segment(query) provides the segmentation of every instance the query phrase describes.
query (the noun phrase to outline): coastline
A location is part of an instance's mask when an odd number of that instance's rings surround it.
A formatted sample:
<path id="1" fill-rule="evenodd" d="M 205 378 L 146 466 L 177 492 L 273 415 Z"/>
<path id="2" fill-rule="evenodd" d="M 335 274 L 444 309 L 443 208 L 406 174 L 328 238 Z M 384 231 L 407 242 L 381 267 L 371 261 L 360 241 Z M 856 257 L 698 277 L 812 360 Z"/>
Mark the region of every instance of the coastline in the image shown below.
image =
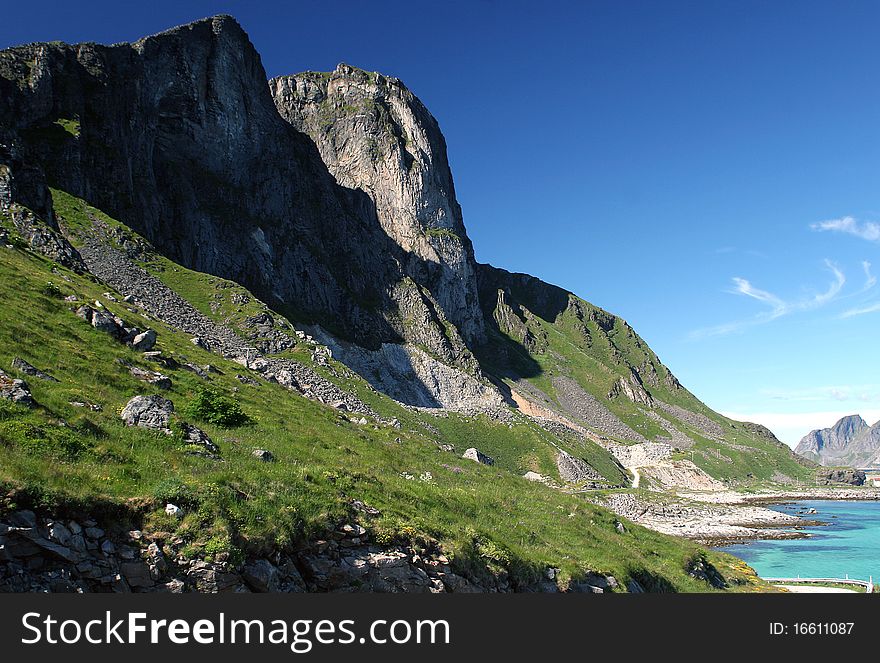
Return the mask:
<path id="1" fill-rule="evenodd" d="M 658 532 L 687 538 L 712 547 L 765 539 L 792 539 L 810 537 L 801 530 L 807 527 L 823 526 L 827 523 L 791 514 L 787 514 L 768 508 L 769 505 L 800 501 L 880 501 L 880 489 L 847 487 L 818 487 L 813 489 L 785 490 L 767 490 L 751 493 L 732 491 L 700 492 L 680 492 L 672 494 L 630 493 L 617 493 L 607 495 L 598 501 L 619 515 Z"/>

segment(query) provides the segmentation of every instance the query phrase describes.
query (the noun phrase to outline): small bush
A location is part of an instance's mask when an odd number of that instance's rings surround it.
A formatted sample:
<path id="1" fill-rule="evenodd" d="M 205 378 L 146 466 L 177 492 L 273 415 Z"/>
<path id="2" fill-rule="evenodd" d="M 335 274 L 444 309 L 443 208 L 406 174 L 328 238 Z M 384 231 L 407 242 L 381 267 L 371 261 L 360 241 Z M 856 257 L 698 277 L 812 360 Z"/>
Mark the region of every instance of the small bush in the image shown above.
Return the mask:
<path id="1" fill-rule="evenodd" d="M 45 284 L 45 285 L 42 289 L 42 293 L 47 296 L 55 298 L 60 298 L 64 296 L 61 290 L 57 285 L 50 281 Z"/>
<path id="2" fill-rule="evenodd" d="M 212 387 L 200 387 L 195 397 L 184 409 L 185 414 L 190 417 L 228 428 L 244 425 L 251 422 L 250 418 L 241 408 L 240 404 L 236 401 L 223 395 L 220 391 Z"/>

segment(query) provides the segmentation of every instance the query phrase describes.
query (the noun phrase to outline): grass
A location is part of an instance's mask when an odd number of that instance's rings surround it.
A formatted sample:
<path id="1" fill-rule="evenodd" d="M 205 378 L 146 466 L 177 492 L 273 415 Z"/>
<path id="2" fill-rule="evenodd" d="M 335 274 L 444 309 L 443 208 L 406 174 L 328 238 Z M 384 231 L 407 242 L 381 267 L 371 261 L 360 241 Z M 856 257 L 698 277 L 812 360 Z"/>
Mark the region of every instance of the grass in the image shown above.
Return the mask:
<path id="1" fill-rule="evenodd" d="M 667 437 L 674 427 L 694 440 L 694 446 L 682 455 L 716 478 L 744 487 L 769 483 L 781 473 L 792 479 L 810 480 L 814 471 L 798 463 L 786 446 L 774 442 L 741 423 L 730 420 L 711 410 L 685 389 L 670 387 L 671 374 L 647 345 L 625 321 L 570 294 L 567 307 L 557 311 L 552 319 L 545 319 L 535 314 L 526 314 L 525 326 L 535 335 L 546 339 L 546 346 L 529 354 L 518 340 L 508 336 L 505 329 L 500 330 L 502 337 L 495 341 L 505 343 L 514 355 L 513 365 L 500 368 L 492 365 L 492 357 L 488 358 L 488 369 L 497 373 L 512 369 L 546 395 L 550 401 L 559 404 L 553 379 L 565 377 L 574 381 L 632 429 L 650 441 Z M 661 423 L 645 414 L 642 408 L 623 396 L 608 398 L 613 386 L 620 378 L 629 379 L 633 368 L 637 368 L 647 391 L 657 400 L 703 415 L 721 427 L 723 440 L 712 439 L 701 430 L 658 408 L 654 409 L 665 423 Z M 534 293 L 513 291 L 512 298 L 527 308 Z M 624 438 L 619 442 L 632 443 Z"/>
<path id="2" fill-rule="evenodd" d="M 526 581 L 551 565 L 569 579 L 591 571 L 610 573 L 623 582 L 632 578 L 669 591 L 713 591 L 706 583 L 687 575 L 686 568 L 695 556 L 705 554 L 737 590 L 759 589 L 761 583 L 732 557 L 628 523 L 624 534 L 615 530 L 616 516 L 580 497 L 526 481 L 520 475 L 531 468 L 555 476 L 553 453 L 541 430 L 522 420 L 509 427 L 478 417 L 436 417 L 409 410 L 370 390 L 366 383 L 337 364 L 317 369 L 360 394 L 383 416 L 397 416 L 402 428 L 355 424 L 336 411 L 305 399 L 274 383 L 242 384 L 234 377 L 247 369 L 192 345 L 188 337 L 102 296 L 107 286 L 64 269 L 25 250 L 0 248 L 0 366 L 12 375 L 11 360 L 17 356 L 52 374 L 59 382 L 27 379 L 39 406 L 31 409 L 0 403 L 0 504 L 59 510 L 124 514 L 146 530 L 172 532 L 186 541 L 189 555 L 208 557 L 227 550 L 237 559 L 311 541 L 352 516 L 351 501 L 359 498 L 382 513 L 367 524 L 378 542 L 430 539 L 441 543 L 458 567 L 479 574 L 501 569 Z M 163 355 L 218 368 L 207 383 L 186 369 L 160 369 L 172 378 L 172 388 L 160 393 L 177 405 L 176 421 L 196 422 L 219 447 L 223 462 L 191 455 L 177 436 L 125 427 L 117 414 L 131 396 L 158 392 L 134 378 L 118 360 L 153 369 L 139 354 L 87 325 L 73 314 L 69 294 L 84 302 L 100 299 L 111 312 L 142 328 L 154 327 Z M 212 393 L 248 418 L 233 428 L 189 408 L 209 384 Z M 214 299 L 197 288 L 215 278 L 166 265 L 165 271 L 202 306 Z M 58 194 L 59 211 L 73 230 L 84 223 L 82 202 Z M 618 472 L 598 448 L 570 449 L 594 463 L 610 479 Z M 487 467 L 460 458 L 461 451 L 472 445 L 497 458 L 497 466 Z M 170 521 L 162 511 L 169 500 L 186 510 L 182 521 Z M 278 462 L 264 464 L 252 456 L 254 448 L 270 450 Z M 100 411 L 74 406 L 75 401 L 101 407 Z M 441 450 L 440 444 L 455 444 L 456 453 Z"/>

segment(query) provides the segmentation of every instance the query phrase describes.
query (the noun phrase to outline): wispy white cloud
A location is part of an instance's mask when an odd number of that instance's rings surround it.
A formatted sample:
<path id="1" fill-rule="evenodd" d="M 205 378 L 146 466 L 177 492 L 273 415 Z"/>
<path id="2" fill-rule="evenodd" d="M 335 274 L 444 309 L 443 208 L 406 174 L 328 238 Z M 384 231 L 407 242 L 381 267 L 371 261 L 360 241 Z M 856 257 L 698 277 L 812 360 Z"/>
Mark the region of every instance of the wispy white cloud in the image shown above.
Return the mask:
<path id="1" fill-rule="evenodd" d="M 766 388 L 759 390 L 759 393 L 764 399 L 789 402 L 802 402 L 806 403 L 836 401 L 841 402 L 852 402 L 876 399 L 880 393 L 880 384 L 855 384 L 853 385 L 831 385 L 792 389 Z"/>
<path id="2" fill-rule="evenodd" d="M 870 262 L 865 259 L 862 263 L 863 270 L 865 274 L 866 280 L 863 290 L 867 291 L 875 286 L 877 282 L 877 278 L 872 274 L 871 269 L 872 266 Z"/>
<path id="3" fill-rule="evenodd" d="M 845 319 L 858 316 L 872 313 L 880 311 L 880 302 L 875 302 L 875 303 L 860 307 L 850 309 L 841 314 L 840 317 Z"/>
<path id="4" fill-rule="evenodd" d="M 750 318 L 696 330 L 688 334 L 691 339 L 699 339 L 708 337 L 725 335 L 742 331 L 747 328 L 766 323 L 792 313 L 817 309 L 834 300 L 842 290 L 846 282 L 845 274 L 831 261 L 826 259 L 825 266 L 832 273 L 833 279 L 826 290 L 804 299 L 788 301 L 768 291 L 756 287 L 747 279 L 738 276 L 732 279 L 734 286 L 729 292 L 749 297 L 770 306 L 770 310 L 758 314 Z"/>
<path id="5" fill-rule="evenodd" d="M 870 221 L 860 222 L 852 216 L 847 216 L 836 219 L 833 219 L 811 224 L 812 229 L 818 231 L 825 231 L 840 232 L 853 235 L 869 241 L 880 241 L 880 224 Z"/>

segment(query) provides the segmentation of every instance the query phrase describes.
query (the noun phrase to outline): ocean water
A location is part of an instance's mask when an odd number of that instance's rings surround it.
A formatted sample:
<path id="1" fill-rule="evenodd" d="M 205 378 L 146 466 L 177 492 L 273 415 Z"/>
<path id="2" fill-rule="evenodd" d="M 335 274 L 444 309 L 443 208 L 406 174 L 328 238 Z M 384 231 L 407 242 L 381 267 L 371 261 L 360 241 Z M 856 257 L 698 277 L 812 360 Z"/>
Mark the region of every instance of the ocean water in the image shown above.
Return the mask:
<path id="1" fill-rule="evenodd" d="M 761 577 L 846 577 L 866 580 L 873 575 L 875 581 L 880 580 L 880 501 L 801 501 L 789 504 L 773 505 L 774 510 L 802 516 L 828 524 L 804 529 L 811 535 L 806 539 L 757 541 L 744 544 L 731 545 L 719 548 L 742 559 L 756 570 Z M 806 516 L 802 511 L 814 507 L 818 513 Z"/>

